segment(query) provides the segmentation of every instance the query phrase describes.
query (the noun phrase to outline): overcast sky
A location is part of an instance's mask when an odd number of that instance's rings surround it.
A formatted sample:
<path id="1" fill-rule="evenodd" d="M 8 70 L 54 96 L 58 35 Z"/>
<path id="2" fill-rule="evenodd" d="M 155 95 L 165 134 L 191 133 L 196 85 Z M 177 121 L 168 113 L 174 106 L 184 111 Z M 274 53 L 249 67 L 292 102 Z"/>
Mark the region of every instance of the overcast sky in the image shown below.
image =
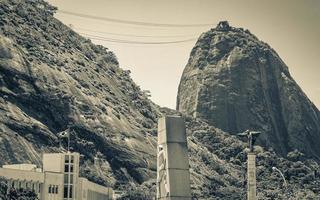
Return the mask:
<path id="1" fill-rule="evenodd" d="M 68 11 L 107 18 L 145 22 L 171 24 L 212 24 L 213 28 L 220 20 L 228 20 L 232 26 L 248 29 L 260 39 L 271 45 L 288 66 L 291 74 L 311 100 L 320 108 L 320 60 L 320 1 L 316 0 L 223 0 L 129 0 L 49 0 L 49 2 L 64 11 Z M 94 43 L 103 45 L 115 52 L 122 68 L 131 70 L 133 80 L 145 90 L 150 90 L 154 102 L 162 106 L 175 108 L 177 90 L 182 72 L 188 60 L 190 52 L 196 40 L 182 43 L 164 44 L 159 45 L 151 44 L 133 44 L 117 43 L 91 39 Z M 57 12 L 56 17 L 66 24 L 71 24 L 74 30 L 91 36 L 113 39 L 147 42 L 162 42 L 195 39 L 203 32 L 209 30 L 212 26 L 192 27 L 153 27 L 133 25 L 80 17 Z M 136 37 L 138 36 L 159 36 L 157 37 Z M 116 34 L 127 34 L 132 36 L 120 35 Z"/>

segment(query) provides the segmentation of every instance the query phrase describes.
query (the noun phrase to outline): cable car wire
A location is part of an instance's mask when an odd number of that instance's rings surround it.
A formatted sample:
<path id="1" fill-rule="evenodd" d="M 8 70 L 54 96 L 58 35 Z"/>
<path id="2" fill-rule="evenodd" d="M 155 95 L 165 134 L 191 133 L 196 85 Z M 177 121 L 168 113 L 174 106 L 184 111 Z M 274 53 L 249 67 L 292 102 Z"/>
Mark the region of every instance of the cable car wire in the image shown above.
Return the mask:
<path id="1" fill-rule="evenodd" d="M 160 23 L 156 23 L 137 21 L 125 20 L 112 18 L 97 16 L 73 12 L 62 10 L 58 10 L 58 13 L 62 13 L 63 14 L 76 16 L 84 18 L 88 18 L 98 20 L 107 21 L 117 23 L 127 24 L 134 25 L 144 26 L 161 27 L 204 27 L 213 26 L 214 23 L 202 24 L 172 24 Z"/>
<path id="2" fill-rule="evenodd" d="M 90 39 L 102 41 L 117 43 L 134 44 L 155 44 L 159 45 L 164 44 L 169 44 L 184 43 L 194 41 L 198 38 L 192 38 L 184 40 L 170 41 L 163 41 L 155 42 L 157 41 L 147 42 L 141 41 L 125 40 L 119 39 L 109 38 L 98 36 L 88 34 L 79 32 L 79 34 L 83 35 L 89 38 Z"/>
<path id="3" fill-rule="evenodd" d="M 128 34 L 116 33 L 112 32 L 108 32 L 93 30 L 83 28 L 75 27 L 73 25 L 73 29 L 79 30 L 86 31 L 94 33 L 105 34 L 117 36 L 127 36 L 131 37 L 146 38 L 168 38 L 183 37 L 187 37 L 200 35 L 198 34 L 180 35 L 142 35 Z"/>

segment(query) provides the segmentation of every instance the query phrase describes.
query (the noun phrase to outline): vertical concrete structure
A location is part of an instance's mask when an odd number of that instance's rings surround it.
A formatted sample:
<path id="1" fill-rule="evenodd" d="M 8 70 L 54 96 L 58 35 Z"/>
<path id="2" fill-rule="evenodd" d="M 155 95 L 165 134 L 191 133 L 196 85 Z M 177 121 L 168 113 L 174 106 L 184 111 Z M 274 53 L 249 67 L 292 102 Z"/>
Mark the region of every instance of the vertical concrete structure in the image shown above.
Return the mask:
<path id="1" fill-rule="evenodd" d="M 157 180 L 157 200 L 191 200 L 190 178 L 189 167 L 188 153 L 186 132 L 185 123 L 184 119 L 180 117 L 176 116 L 168 116 L 161 118 L 158 122 L 158 145 Z"/>
<path id="2" fill-rule="evenodd" d="M 255 153 L 251 152 L 250 151 L 247 155 L 247 199 L 250 200 L 256 200 L 256 157 Z"/>

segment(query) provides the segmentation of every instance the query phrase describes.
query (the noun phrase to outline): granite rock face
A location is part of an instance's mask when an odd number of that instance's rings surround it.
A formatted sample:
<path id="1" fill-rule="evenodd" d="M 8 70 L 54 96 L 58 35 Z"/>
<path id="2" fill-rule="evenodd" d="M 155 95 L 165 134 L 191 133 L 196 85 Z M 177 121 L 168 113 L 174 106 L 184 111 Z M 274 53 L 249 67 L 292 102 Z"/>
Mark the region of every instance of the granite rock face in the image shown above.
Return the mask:
<path id="1" fill-rule="evenodd" d="M 260 137 L 258 143 L 264 146 L 273 148 L 284 156 L 290 151 L 296 149 L 309 155 L 315 156 L 320 155 L 320 112 L 308 98 L 290 75 L 288 68 L 275 51 L 267 44 L 259 40 L 247 30 L 232 27 L 226 22 L 220 22 L 217 27 L 201 35 L 192 51 L 187 65 L 184 70 L 179 87 L 177 99 L 177 109 L 183 113 L 207 120 L 208 123 L 227 132 L 234 134 L 248 129 L 259 130 L 263 132 Z"/>
<path id="2" fill-rule="evenodd" d="M 41 152 L 60 152 L 66 148 L 66 141 L 62 141 L 61 148 L 59 143 L 58 134 L 64 131 L 70 132 L 72 150 L 82 153 L 81 164 L 81 174 L 98 183 L 113 186 L 118 183 L 141 183 L 148 180 L 156 175 L 156 154 L 155 150 L 156 142 L 156 128 L 157 119 L 160 114 L 158 107 L 149 100 L 144 92 L 130 79 L 130 72 L 120 68 L 117 59 L 114 54 L 105 47 L 94 45 L 89 40 L 82 37 L 53 17 L 56 8 L 49 5 L 45 1 L 29 0 L 5 0 L 0 2 L 0 156 L 0 164 L 31 162 L 41 166 Z"/>

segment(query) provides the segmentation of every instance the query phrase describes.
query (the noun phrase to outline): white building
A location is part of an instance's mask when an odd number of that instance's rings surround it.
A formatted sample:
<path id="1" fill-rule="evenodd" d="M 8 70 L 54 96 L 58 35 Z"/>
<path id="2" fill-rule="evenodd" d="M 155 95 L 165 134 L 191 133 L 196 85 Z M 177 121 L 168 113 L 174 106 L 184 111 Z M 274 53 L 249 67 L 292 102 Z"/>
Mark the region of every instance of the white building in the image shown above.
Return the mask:
<path id="1" fill-rule="evenodd" d="M 13 187 L 17 189 L 22 188 L 28 188 L 35 191 L 38 195 L 39 199 L 44 200 L 108 200 L 113 198 L 113 192 L 112 188 L 102 186 L 89 181 L 85 178 L 79 176 L 79 153 L 59 153 L 43 154 L 43 169 L 39 169 L 35 165 L 29 164 L 4 165 L 0 170 L 0 177 L 4 178 L 9 187 Z"/>

